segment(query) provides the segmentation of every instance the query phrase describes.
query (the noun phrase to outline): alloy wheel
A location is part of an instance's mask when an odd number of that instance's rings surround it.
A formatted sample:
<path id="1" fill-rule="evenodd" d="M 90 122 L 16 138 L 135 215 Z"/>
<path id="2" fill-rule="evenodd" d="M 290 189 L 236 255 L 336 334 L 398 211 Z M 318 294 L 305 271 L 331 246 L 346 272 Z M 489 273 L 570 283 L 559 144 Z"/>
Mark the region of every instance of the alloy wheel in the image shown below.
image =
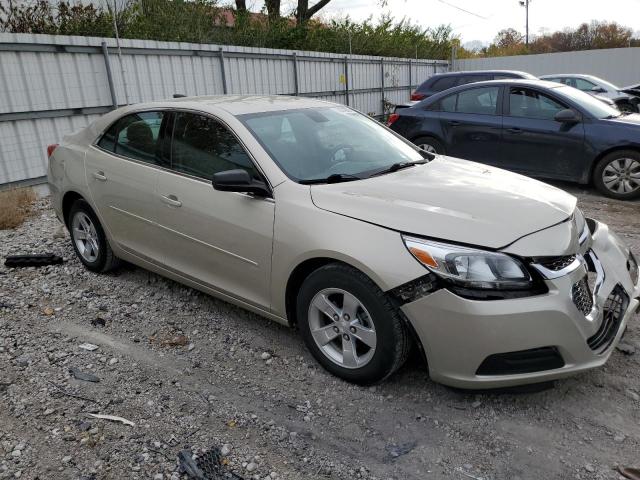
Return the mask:
<path id="1" fill-rule="evenodd" d="M 436 154 L 438 153 L 436 149 L 433 145 L 429 144 L 420 144 L 419 147 L 429 153 Z"/>
<path id="2" fill-rule="evenodd" d="M 370 362 L 375 352 L 377 341 L 375 326 L 366 308 L 355 296 L 344 290 L 336 288 L 327 288 L 318 292 L 313 298 L 309 307 L 308 317 L 311 334 L 316 344 L 326 357 L 341 367 L 352 369 L 363 367 Z"/>
<path id="3" fill-rule="evenodd" d="M 92 263 L 96 261 L 99 255 L 99 246 L 98 235 L 94 224 L 89 216 L 85 213 L 80 211 L 75 214 L 72 221 L 72 234 L 74 242 L 78 252 L 85 261 Z"/>
<path id="4" fill-rule="evenodd" d="M 640 161 L 630 158 L 619 158 L 611 161 L 602 171 L 602 179 L 606 188 L 613 192 L 621 194 L 628 194 L 637 191 L 640 187 Z"/>

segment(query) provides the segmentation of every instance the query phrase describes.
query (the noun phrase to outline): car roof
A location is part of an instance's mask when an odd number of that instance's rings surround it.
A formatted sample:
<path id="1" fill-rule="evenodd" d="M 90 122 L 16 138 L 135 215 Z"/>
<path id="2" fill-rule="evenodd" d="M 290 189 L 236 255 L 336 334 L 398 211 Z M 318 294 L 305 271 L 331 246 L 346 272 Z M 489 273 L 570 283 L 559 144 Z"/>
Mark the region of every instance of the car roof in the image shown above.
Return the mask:
<path id="1" fill-rule="evenodd" d="M 592 75 L 586 74 L 564 73 L 560 73 L 556 74 L 548 74 L 540 76 L 541 79 L 555 77 L 579 78 L 597 78 Z"/>
<path id="2" fill-rule="evenodd" d="M 438 73 L 429 78 L 438 77 L 450 76 L 467 75 L 475 75 L 498 74 L 510 74 L 527 76 L 532 75 L 527 72 L 515 70 L 473 70 L 469 71 L 464 71 L 446 72 Z"/>
<path id="3" fill-rule="evenodd" d="M 214 95 L 210 96 L 203 96 L 183 97 L 162 101 L 140 103 L 133 106 L 132 110 L 155 108 L 181 108 L 209 111 L 221 109 L 233 115 L 238 115 L 273 111 L 334 106 L 339 105 L 334 103 L 307 97 L 301 97 L 278 95 Z"/>

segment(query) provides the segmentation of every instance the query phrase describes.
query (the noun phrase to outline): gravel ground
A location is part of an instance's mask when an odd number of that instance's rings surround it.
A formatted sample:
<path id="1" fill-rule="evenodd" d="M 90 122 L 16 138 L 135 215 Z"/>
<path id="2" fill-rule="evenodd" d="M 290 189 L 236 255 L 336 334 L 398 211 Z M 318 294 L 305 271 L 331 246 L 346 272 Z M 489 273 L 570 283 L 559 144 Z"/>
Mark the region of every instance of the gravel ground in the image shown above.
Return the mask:
<path id="1" fill-rule="evenodd" d="M 612 469 L 619 465 L 640 466 L 640 376 L 640 330 L 635 316 L 625 336 L 626 352 L 615 351 L 606 367 L 559 382 L 549 389 L 477 393 L 453 390 L 431 382 L 420 359 L 415 357 L 385 384 L 366 388 L 350 385 L 323 372 L 304 348 L 297 332 L 133 266 L 126 266 L 111 275 L 96 275 L 84 270 L 75 258 L 67 234 L 61 230 L 46 199 L 40 202 L 36 215 L 15 231 L 0 231 L 0 258 L 13 253 L 55 252 L 67 259 L 63 265 L 39 268 L 9 269 L 0 265 L 0 478 L 57 479 L 178 479 L 177 452 L 188 446 L 196 455 L 216 446 L 223 449 L 225 468 L 247 479 L 375 479 L 474 478 L 491 479 L 620 478 Z M 578 196 L 585 213 L 608 223 L 640 254 L 640 202 L 617 202 L 562 184 Z M 132 426 L 89 416 L 93 414 L 117 415 L 136 423 Z M 96 375 L 99 383 L 74 379 L 69 369 Z M 80 348 L 84 342 L 98 346 L 93 352 Z"/>

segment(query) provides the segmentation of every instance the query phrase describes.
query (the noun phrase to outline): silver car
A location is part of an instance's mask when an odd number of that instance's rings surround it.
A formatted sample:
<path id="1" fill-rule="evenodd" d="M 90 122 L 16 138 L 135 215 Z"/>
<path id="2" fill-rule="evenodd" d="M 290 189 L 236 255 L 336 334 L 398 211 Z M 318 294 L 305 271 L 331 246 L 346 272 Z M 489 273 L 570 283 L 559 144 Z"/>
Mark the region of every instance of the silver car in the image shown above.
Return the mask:
<path id="1" fill-rule="evenodd" d="M 600 99 L 608 99 L 613 102 L 616 107 L 622 111 L 639 112 L 638 105 L 640 102 L 640 96 L 633 91 L 633 87 L 625 87 L 621 88 L 601 78 L 592 75 L 582 74 L 555 74 L 541 76 L 540 79 L 551 81 L 568 85 L 595 96 Z"/>
<path id="2" fill-rule="evenodd" d="M 365 384 L 384 380 L 402 365 L 413 345 L 423 351 L 432 379 L 456 387 L 484 388 L 544 381 L 604 365 L 639 305 L 638 263 L 627 247 L 604 223 L 584 218 L 573 196 L 535 180 L 485 165 L 424 152 L 377 122 L 347 107 L 312 99 L 271 96 L 193 97 L 131 106 L 110 113 L 50 150 L 49 179 L 55 212 L 68 229 L 79 260 L 91 271 L 106 272 L 125 260 L 298 329 L 312 354 L 329 372 L 349 381 Z"/>

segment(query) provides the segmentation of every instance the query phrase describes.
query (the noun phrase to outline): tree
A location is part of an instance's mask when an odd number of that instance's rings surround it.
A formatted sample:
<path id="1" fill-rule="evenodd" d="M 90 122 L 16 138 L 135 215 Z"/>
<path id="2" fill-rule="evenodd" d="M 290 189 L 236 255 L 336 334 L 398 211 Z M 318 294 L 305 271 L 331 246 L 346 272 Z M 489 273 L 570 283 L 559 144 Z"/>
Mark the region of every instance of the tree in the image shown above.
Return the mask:
<path id="1" fill-rule="evenodd" d="M 517 46 L 521 45 L 523 43 L 524 37 L 521 33 L 516 30 L 511 28 L 500 30 L 494 40 L 494 44 L 501 49 L 510 49 Z"/>
<path id="2" fill-rule="evenodd" d="M 246 0 L 235 0 L 236 8 L 237 12 L 240 13 L 246 13 L 247 11 Z"/>
<path id="3" fill-rule="evenodd" d="M 265 0 L 265 5 L 267 10 L 269 21 L 272 22 L 280 18 L 280 8 L 281 0 Z"/>
<path id="4" fill-rule="evenodd" d="M 296 23 L 299 25 L 303 25 L 309 21 L 313 15 L 314 15 L 329 3 L 332 0 L 320 0 L 313 6 L 309 7 L 309 0 L 298 0 L 297 7 L 295 14 L 296 18 Z"/>

